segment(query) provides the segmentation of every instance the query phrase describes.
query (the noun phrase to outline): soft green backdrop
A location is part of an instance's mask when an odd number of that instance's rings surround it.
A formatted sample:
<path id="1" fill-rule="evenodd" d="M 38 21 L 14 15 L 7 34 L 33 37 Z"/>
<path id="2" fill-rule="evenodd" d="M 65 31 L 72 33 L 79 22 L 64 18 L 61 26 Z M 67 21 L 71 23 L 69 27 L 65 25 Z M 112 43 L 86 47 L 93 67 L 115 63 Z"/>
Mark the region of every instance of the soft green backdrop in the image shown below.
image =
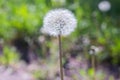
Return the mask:
<path id="1" fill-rule="evenodd" d="M 106 12 L 102 12 L 98 9 L 98 5 L 101 0 L 0 0 L 0 40 L 2 40 L 4 41 L 6 45 L 10 45 L 10 44 L 14 39 L 19 37 L 25 39 L 27 38 L 28 42 L 31 41 L 29 42 L 35 41 L 38 37 L 42 35 L 40 31 L 41 26 L 42 28 L 43 22 L 43 18 L 48 11 L 55 8 L 66 8 L 72 11 L 75 15 L 78 21 L 78 25 L 77 28 L 74 33 L 73 33 L 69 36 L 67 38 L 63 38 L 63 43 L 67 43 L 62 45 L 65 47 L 63 47 L 64 53 L 65 51 L 70 49 L 70 46 L 68 45 L 73 45 L 76 40 L 79 42 L 79 39 L 81 36 L 85 36 L 89 38 L 90 40 L 90 44 L 86 46 L 83 47 L 84 51 L 85 49 L 84 53 L 88 52 L 88 51 L 92 45 L 98 46 L 102 46 L 103 49 L 98 56 L 99 61 L 102 61 L 109 58 L 111 59 L 111 63 L 114 64 L 120 64 L 120 18 L 120 7 L 119 9 L 120 0 L 109 0 L 109 1 L 111 4 L 111 8 L 110 10 Z M 47 40 L 49 41 L 45 44 L 50 47 L 54 42 L 54 41 Z M 44 49 L 42 49 L 43 51 L 41 52 L 44 52 Z"/>

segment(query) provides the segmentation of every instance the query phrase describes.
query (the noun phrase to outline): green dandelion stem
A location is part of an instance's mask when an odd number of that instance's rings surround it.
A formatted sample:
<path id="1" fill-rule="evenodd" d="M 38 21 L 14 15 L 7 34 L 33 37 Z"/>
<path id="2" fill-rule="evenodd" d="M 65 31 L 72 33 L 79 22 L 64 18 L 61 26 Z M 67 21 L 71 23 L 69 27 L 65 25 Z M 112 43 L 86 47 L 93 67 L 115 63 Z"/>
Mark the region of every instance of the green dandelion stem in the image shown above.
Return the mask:
<path id="1" fill-rule="evenodd" d="M 58 35 L 59 41 L 59 53 L 60 65 L 60 74 L 61 80 L 64 80 L 63 75 L 62 62 L 62 48 L 61 39 L 61 35 Z"/>

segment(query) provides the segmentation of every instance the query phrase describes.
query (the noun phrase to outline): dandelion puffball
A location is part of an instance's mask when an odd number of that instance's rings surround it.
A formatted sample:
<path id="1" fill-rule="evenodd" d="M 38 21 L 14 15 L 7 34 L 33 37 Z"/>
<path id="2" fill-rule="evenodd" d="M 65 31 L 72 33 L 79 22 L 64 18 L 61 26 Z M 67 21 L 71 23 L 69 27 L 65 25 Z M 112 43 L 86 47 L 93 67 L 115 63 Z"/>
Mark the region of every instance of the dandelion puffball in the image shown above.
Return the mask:
<path id="1" fill-rule="evenodd" d="M 109 11 L 111 7 L 111 5 L 109 1 L 103 1 L 99 3 L 98 6 L 99 9 L 104 12 Z"/>
<path id="2" fill-rule="evenodd" d="M 77 25 L 77 21 L 75 17 L 72 12 L 66 9 L 54 9 L 56 10 L 52 10 L 48 12 L 44 18 L 43 25 L 42 29 L 41 29 L 43 33 L 46 33 L 53 36 L 58 36 L 59 35 L 66 36 L 70 34 L 72 32 L 73 32 Z"/>

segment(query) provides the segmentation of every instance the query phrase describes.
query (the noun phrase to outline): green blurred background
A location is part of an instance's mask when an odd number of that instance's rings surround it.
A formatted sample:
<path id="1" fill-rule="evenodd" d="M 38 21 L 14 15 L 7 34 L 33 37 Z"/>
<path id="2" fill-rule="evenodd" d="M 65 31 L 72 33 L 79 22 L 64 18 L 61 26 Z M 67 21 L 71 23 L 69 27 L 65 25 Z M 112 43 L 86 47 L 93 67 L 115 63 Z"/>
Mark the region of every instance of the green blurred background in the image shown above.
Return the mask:
<path id="1" fill-rule="evenodd" d="M 120 0 L 0 0 L 0 54 L 3 54 L 8 56 L 3 56 L 0 58 L 0 62 L 3 63 L 10 63 L 10 61 L 12 61 L 16 60 L 17 56 L 19 56 L 19 54 L 16 55 L 12 55 L 12 53 L 22 53 L 20 54 L 25 61 L 29 63 L 31 60 L 29 56 L 31 54 L 40 58 L 44 59 L 48 58 L 51 54 L 51 53 L 55 53 L 58 51 L 57 44 L 58 43 L 55 37 L 51 37 L 47 35 L 41 34 L 40 30 L 43 24 L 43 19 L 45 15 L 49 10 L 57 8 L 66 8 L 72 11 L 75 15 L 77 19 L 78 23 L 77 28 L 72 34 L 67 37 L 63 37 L 62 39 L 63 47 L 64 59 L 65 61 L 68 55 L 75 56 L 84 56 L 86 60 L 90 60 L 91 49 L 94 49 L 97 58 L 98 64 L 99 64 L 103 65 L 108 64 L 111 66 L 117 66 L 118 69 L 120 66 Z M 99 4 L 103 1 L 108 1 L 110 5 L 106 4 L 102 5 Z M 106 8 L 106 7 L 109 8 L 105 10 L 101 10 Z"/>

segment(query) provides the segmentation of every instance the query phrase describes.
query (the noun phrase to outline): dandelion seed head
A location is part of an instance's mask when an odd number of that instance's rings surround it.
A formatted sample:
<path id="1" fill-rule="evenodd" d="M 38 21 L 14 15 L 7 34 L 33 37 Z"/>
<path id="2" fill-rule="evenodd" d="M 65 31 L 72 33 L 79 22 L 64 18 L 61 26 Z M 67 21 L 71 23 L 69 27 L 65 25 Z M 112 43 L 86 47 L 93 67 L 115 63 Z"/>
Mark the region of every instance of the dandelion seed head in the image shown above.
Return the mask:
<path id="1" fill-rule="evenodd" d="M 102 12 L 106 12 L 110 10 L 111 6 L 110 2 L 108 1 L 103 1 L 98 4 L 98 7 Z"/>
<path id="2" fill-rule="evenodd" d="M 56 36 L 60 35 L 65 36 L 69 35 L 72 31 L 73 32 L 76 27 L 77 23 L 76 19 L 72 12 L 68 11 L 70 10 L 62 9 L 54 9 L 56 10 L 52 10 L 48 12 L 44 19 L 43 24 L 44 24 L 42 28 L 42 32 L 45 33 L 50 34 L 48 35 Z"/>
<path id="3" fill-rule="evenodd" d="M 89 52 L 91 55 L 99 53 L 103 51 L 103 47 L 101 46 L 96 46 L 92 45 L 90 51 Z"/>

